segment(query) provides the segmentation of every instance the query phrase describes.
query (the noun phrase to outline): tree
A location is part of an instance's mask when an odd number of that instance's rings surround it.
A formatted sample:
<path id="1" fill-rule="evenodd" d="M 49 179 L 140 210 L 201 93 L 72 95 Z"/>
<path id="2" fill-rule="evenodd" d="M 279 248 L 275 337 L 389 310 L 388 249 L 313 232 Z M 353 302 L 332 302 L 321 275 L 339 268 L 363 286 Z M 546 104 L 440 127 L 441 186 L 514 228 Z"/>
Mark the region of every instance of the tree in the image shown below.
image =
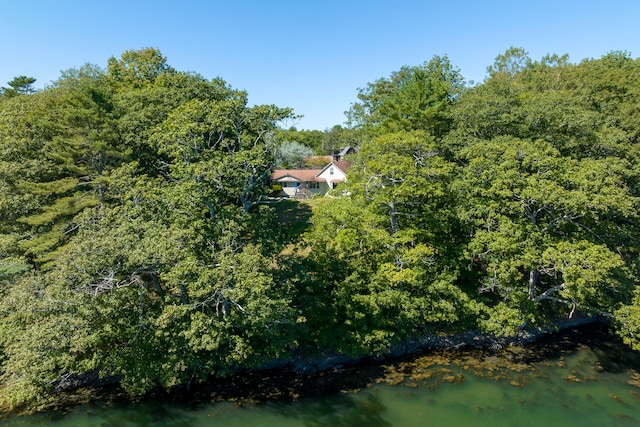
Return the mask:
<path id="1" fill-rule="evenodd" d="M 279 129 L 275 131 L 274 136 L 275 140 L 279 143 L 286 141 L 295 142 L 310 148 L 314 151 L 315 154 L 320 155 L 328 154 L 323 144 L 324 133 L 319 130 L 298 130 L 294 127 L 287 129 Z"/>
<path id="2" fill-rule="evenodd" d="M 512 46 L 503 54 L 496 56 L 494 64 L 487 68 L 487 71 L 490 77 L 494 77 L 503 74 L 510 78 L 514 77 L 528 67 L 531 62 L 529 55 L 523 48 L 517 48 Z"/>
<path id="3" fill-rule="evenodd" d="M 110 129 L 111 111 L 110 92 L 104 85 L 100 72 L 85 66 L 82 70 L 70 71 L 49 89 L 29 97 L 16 97 L 3 104 L 4 113 L 0 128 L 0 159 L 2 170 L 0 181 L 6 189 L 1 227 L 5 233 L 17 233 L 21 235 L 19 245 L 21 254 L 29 257 L 36 267 L 55 261 L 55 252 L 78 227 L 74 219 L 83 210 L 93 208 L 104 201 L 104 176 L 114 161 L 113 144 L 117 137 Z"/>
<path id="4" fill-rule="evenodd" d="M 544 318 L 543 302 L 549 301 L 566 306 L 569 314 L 578 309 L 588 312 L 611 313 L 617 302 L 629 289 L 628 275 L 620 247 L 628 239 L 619 225 L 636 217 L 637 199 L 631 195 L 622 178 L 609 162 L 592 159 L 575 160 L 564 156 L 544 141 L 533 143 L 512 138 L 498 138 L 492 141 L 481 141 L 467 147 L 463 152 L 467 164 L 457 185 L 464 201 L 460 215 L 470 223 L 472 237 L 468 246 L 468 255 L 480 276 L 479 292 L 493 297 L 484 326 L 493 332 L 510 333 L 523 321 Z M 504 308 L 512 309 L 511 315 L 504 318 Z M 497 317 L 507 320 L 508 324 L 497 322 Z"/>
<path id="5" fill-rule="evenodd" d="M 312 149 L 306 146 L 296 142 L 283 141 L 276 146 L 275 160 L 274 164 L 276 168 L 285 169 L 302 169 L 305 165 L 305 158 L 314 155 L 314 153 Z"/>
<path id="6" fill-rule="evenodd" d="M 247 107 L 247 93 L 233 90 L 222 80 L 207 81 L 197 75 L 170 70 L 155 52 L 139 54 L 133 52 L 121 61 L 111 60 L 108 74 L 89 66 L 67 72 L 52 87 L 31 97 L 16 97 L 3 102 L 0 123 L 0 200 L 2 236 L 0 243 L 0 380 L 3 386 L 2 402 L 14 405 L 46 399 L 70 375 L 92 372 L 122 377 L 122 385 L 132 393 L 143 393 L 157 386 L 169 387 L 230 372 L 240 366 L 254 366 L 289 351 L 295 340 L 296 316 L 290 304 L 291 288 L 286 281 L 276 281 L 270 263 L 271 233 L 260 227 L 271 213 L 261 208 L 273 162 L 274 143 L 271 136 L 279 120 L 291 116 L 290 109 L 262 105 Z M 28 258 L 36 268 L 29 271 L 23 266 Z"/>
<path id="7" fill-rule="evenodd" d="M 457 270 L 450 262 L 456 250 L 455 224 L 451 220 L 451 201 L 448 186 L 455 167 L 440 156 L 432 137 L 422 130 L 381 135 L 362 145 L 349 171 L 348 192 L 350 197 L 336 200 L 317 211 L 314 216 L 314 229 L 309 238 L 312 249 L 310 257 L 317 266 L 310 270 L 324 272 L 313 279 L 318 282 L 312 286 L 319 311 L 323 313 L 322 319 L 332 319 L 325 327 L 318 324 L 318 313 L 312 312 L 307 314 L 309 328 L 325 331 L 320 340 L 341 350 L 358 353 L 381 351 L 391 344 L 434 325 L 458 322 L 468 313 L 467 296 L 455 285 Z M 331 265 L 330 271 L 320 270 L 322 265 Z"/>
<path id="8" fill-rule="evenodd" d="M 107 73 L 114 83 L 126 85 L 130 87 L 139 87 L 154 82 L 158 77 L 164 73 L 172 73 L 176 71 L 167 64 L 167 60 L 158 49 L 150 48 L 145 48 L 138 50 L 128 50 L 123 53 L 119 60 L 114 57 L 109 58 L 108 62 Z"/>
<path id="9" fill-rule="evenodd" d="M 172 166 L 166 172 L 171 176 L 183 182 L 192 181 L 196 183 L 211 216 L 216 214 L 214 205 L 232 203 L 241 205 L 246 213 L 264 202 L 274 161 L 273 155 L 275 147 L 271 136 L 277 122 L 291 115 L 291 109 L 263 106 L 247 107 L 246 93 L 238 92 L 228 99 L 219 101 L 191 101 L 175 110 L 157 130 L 152 137 L 158 148 L 159 154 L 168 156 Z"/>
<path id="10" fill-rule="evenodd" d="M 275 137 L 276 141 L 281 142 L 287 141 L 292 142 L 296 142 L 312 149 L 316 155 L 331 155 L 338 149 L 349 146 L 355 147 L 359 146 L 362 140 L 361 132 L 355 129 L 345 128 L 339 125 L 335 125 L 330 129 L 325 129 L 324 131 L 314 130 L 298 130 L 294 127 L 284 130 L 280 129 L 275 132 Z"/>
<path id="11" fill-rule="evenodd" d="M 124 387 L 132 394 L 140 394 L 158 386 L 168 387 L 227 373 L 240 366 L 254 366 L 281 354 L 293 344 L 295 323 L 287 292 L 287 284 L 274 281 L 267 261 L 256 247 L 243 238 L 242 216 L 228 212 L 211 221 L 202 214 L 202 204 L 197 194 L 185 193 L 185 186 L 131 176 L 123 170 L 117 170 L 113 185 L 120 185 L 121 203 L 104 211 L 102 216 L 88 221 L 61 252 L 59 268 L 16 280 L 7 289 L 9 297 L 0 299 L 0 343 L 4 356 L 1 374 L 5 402 L 17 404 L 34 399 L 44 399 L 64 375 L 95 371 L 104 376 L 120 376 Z"/>
<path id="12" fill-rule="evenodd" d="M 349 128 L 336 125 L 329 129 L 325 129 L 322 136 L 322 149 L 321 153 L 327 155 L 331 155 L 345 147 L 359 147 L 363 142 L 365 138 L 363 137 L 362 132 L 356 129 Z"/>
<path id="13" fill-rule="evenodd" d="M 359 102 L 353 104 L 347 114 L 350 125 L 377 134 L 387 132 L 419 130 L 425 130 L 440 140 L 449 130 L 452 123 L 450 113 L 451 106 L 464 89 L 464 81 L 458 70 L 451 65 L 448 57 L 434 56 L 431 60 L 419 66 L 410 67 L 406 66 L 391 74 L 390 78 L 382 78 L 359 90 L 358 96 Z"/>
<path id="14" fill-rule="evenodd" d="M 9 87 L 4 87 L 0 88 L 0 97 L 7 98 L 11 98 L 19 95 L 30 94 L 36 92 L 32 85 L 36 82 L 36 78 L 28 77 L 23 75 L 14 78 L 8 83 Z"/>
<path id="15" fill-rule="evenodd" d="M 635 208 L 638 198 L 638 130 L 636 118 L 638 62 L 624 52 L 612 52 L 599 59 L 584 60 L 578 64 L 569 63 L 567 55 L 548 55 L 534 62 L 523 49 L 510 48 L 488 69 L 489 77 L 484 83 L 466 91 L 453 107 L 455 128 L 441 144 L 463 167 L 463 179 L 459 182 L 463 201 L 461 216 L 470 221 L 469 254 L 481 282 L 479 298 L 491 307 L 482 322 L 485 328 L 499 332 L 513 332 L 518 325 L 563 312 L 570 314 L 577 310 L 612 314 L 620 301 L 627 305 L 615 313 L 625 316 L 625 334 L 632 330 L 633 304 L 629 293 L 630 277 L 638 276 L 638 229 Z"/>
<path id="16" fill-rule="evenodd" d="M 578 158 L 587 157 L 628 157 L 638 150 L 630 148 L 637 143 L 638 127 L 634 120 L 639 92 L 634 89 L 637 85 L 637 71 L 640 63 L 629 58 L 627 53 L 613 52 L 599 59 L 583 61 L 576 65 L 569 63 L 567 55 L 547 55 L 539 61 L 532 61 L 522 49 L 511 49 L 498 57 L 487 80 L 483 84 L 467 90 L 453 107 L 453 116 L 456 123 L 455 129 L 445 142 L 455 151 L 468 140 L 479 139 L 490 140 L 498 136 L 511 136 L 532 141 L 543 140 L 551 144 L 564 155 Z"/>
<path id="17" fill-rule="evenodd" d="M 631 299 L 616 310 L 613 324 L 617 333 L 625 343 L 635 350 L 640 350 L 640 341 L 638 338 L 640 331 L 640 292 L 636 286 Z"/>

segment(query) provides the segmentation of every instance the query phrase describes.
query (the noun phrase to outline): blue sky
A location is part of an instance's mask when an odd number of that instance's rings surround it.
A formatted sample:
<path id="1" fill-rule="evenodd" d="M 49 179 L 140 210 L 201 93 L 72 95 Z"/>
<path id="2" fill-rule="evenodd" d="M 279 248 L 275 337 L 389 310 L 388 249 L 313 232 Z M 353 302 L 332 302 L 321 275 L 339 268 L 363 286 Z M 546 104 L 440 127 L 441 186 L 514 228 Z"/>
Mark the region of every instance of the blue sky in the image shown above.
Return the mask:
<path id="1" fill-rule="evenodd" d="M 286 124 L 302 129 L 323 129 L 345 122 L 344 113 L 357 98 L 357 89 L 406 65 L 418 65 L 437 55 L 447 55 L 466 79 L 481 82 L 495 57 L 511 46 L 522 47 L 536 60 L 548 53 L 569 54 L 572 63 L 587 58 L 598 58 L 612 50 L 625 50 L 637 58 L 640 48 L 640 4 L 637 0 L 579 1 L 548 0 L 528 1 L 470 1 L 460 0 L 434 1 L 327 0 L 323 1 L 255 0 L 204 1 L 192 0 L 168 1 L 140 1 L 0 0 L 0 87 L 20 74 L 37 78 L 36 87 L 40 88 L 59 77 L 60 71 L 90 63 L 105 67 L 109 57 L 118 56 L 126 50 L 153 47 L 160 49 L 174 68 L 183 71 L 195 71 L 207 78 L 221 77 L 235 88 L 247 90 L 251 104 L 274 104 L 293 108 L 304 119 Z"/>

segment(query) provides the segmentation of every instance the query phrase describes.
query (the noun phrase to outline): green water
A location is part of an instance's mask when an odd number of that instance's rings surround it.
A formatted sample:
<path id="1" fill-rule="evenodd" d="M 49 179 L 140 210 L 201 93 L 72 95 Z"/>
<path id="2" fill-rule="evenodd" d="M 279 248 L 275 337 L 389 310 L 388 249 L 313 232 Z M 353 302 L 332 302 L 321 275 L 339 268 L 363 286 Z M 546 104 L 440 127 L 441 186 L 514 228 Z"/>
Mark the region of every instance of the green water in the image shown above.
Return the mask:
<path id="1" fill-rule="evenodd" d="M 546 426 L 640 426 L 640 376 L 636 371 L 639 365 L 634 354 L 623 359 L 611 357 L 612 347 L 579 345 L 577 348 L 526 361 L 516 348 L 498 356 L 464 355 L 425 356 L 385 366 L 386 374 L 366 381 L 360 390 L 348 390 L 302 399 L 240 404 L 228 402 L 195 405 L 191 407 L 174 403 L 153 402 L 118 404 L 95 403 L 78 407 L 66 415 L 46 414 L 0 419 L 0 425 L 13 426 L 234 426 L 365 426 L 369 427 L 384 426 Z"/>

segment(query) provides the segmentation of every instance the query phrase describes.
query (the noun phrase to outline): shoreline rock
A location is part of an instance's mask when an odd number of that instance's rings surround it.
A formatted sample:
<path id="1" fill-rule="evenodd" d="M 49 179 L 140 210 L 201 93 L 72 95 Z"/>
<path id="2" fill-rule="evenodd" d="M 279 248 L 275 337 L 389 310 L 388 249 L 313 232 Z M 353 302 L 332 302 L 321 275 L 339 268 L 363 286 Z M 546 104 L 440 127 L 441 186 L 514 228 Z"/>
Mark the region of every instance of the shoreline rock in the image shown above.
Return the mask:
<path id="1" fill-rule="evenodd" d="M 328 355 L 316 358 L 302 358 L 291 360 L 274 361 L 259 368 L 251 369 L 258 370 L 290 367 L 297 373 L 306 375 L 318 373 L 329 370 L 336 366 L 343 366 L 357 363 L 369 359 L 380 362 L 390 359 L 438 350 L 457 351 L 462 351 L 470 349 L 479 350 L 499 351 L 508 346 L 520 346 L 534 342 L 541 338 L 560 331 L 594 323 L 600 323 L 608 325 L 608 319 L 601 316 L 582 316 L 578 315 L 571 319 L 557 319 L 554 324 L 534 328 L 522 329 L 516 336 L 508 337 L 497 337 L 491 334 L 484 334 L 479 331 L 469 331 L 458 335 L 438 336 L 432 335 L 404 341 L 391 347 L 387 352 L 376 356 L 366 355 L 355 357 L 344 355 Z"/>
<path id="2" fill-rule="evenodd" d="M 240 370 L 228 377 L 223 378 L 215 377 L 203 383 L 177 386 L 170 390 L 158 390 L 136 400 L 163 399 L 193 404 L 218 401 L 259 401 L 269 399 L 296 399 L 304 395 L 359 389 L 370 383 L 372 379 L 384 376 L 386 365 L 414 356 L 426 355 L 437 350 L 451 353 L 476 352 L 495 354 L 507 347 L 527 345 L 559 332 L 595 323 L 607 326 L 607 319 L 597 316 L 584 316 L 571 319 L 563 319 L 549 326 L 522 330 L 515 337 L 500 338 L 487 334 L 471 331 L 462 334 L 449 336 L 427 336 L 403 342 L 392 347 L 385 354 L 354 357 L 345 355 L 335 354 L 312 358 L 295 357 L 290 359 L 273 360 L 257 368 Z M 120 377 L 100 378 L 95 372 L 81 375 L 66 375 L 54 388 L 60 398 L 44 409 L 64 412 L 80 404 L 98 400 L 121 401 L 134 400 L 119 387 Z"/>

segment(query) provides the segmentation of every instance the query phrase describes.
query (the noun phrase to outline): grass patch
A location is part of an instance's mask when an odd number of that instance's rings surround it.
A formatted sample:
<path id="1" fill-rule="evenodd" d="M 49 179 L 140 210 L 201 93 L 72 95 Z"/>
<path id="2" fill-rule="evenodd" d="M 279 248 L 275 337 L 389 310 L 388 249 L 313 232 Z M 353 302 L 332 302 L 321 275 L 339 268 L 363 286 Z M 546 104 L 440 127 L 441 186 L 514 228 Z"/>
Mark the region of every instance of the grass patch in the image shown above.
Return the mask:
<path id="1" fill-rule="evenodd" d="M 303 234 L 313 226 L 312 219 L 314 211 L 320 206 L 334 201 L 330 198 L 318 197 L 313 199 L 296 200 L 286 199 L 272 206 L 276 214 L 276 219 L 277 223 L 273 225 L 278 229 L 277 234 L 281 243 L 281 250 L 278 252 L 282 255 L 291 255 L 300 241 Z M 304 249 L 299 255 L 306 255 Z"/>
<path id="2" fill-rule="evenodd" d="M 302 234 L 305 231 L 311 226 L 311 220 L 312 210 L 311 205 L 306 202 L 302 202 L 293 200 L 284 200 L 273 206 L 275 210 L 280 227 L 291 237 Z"/>

